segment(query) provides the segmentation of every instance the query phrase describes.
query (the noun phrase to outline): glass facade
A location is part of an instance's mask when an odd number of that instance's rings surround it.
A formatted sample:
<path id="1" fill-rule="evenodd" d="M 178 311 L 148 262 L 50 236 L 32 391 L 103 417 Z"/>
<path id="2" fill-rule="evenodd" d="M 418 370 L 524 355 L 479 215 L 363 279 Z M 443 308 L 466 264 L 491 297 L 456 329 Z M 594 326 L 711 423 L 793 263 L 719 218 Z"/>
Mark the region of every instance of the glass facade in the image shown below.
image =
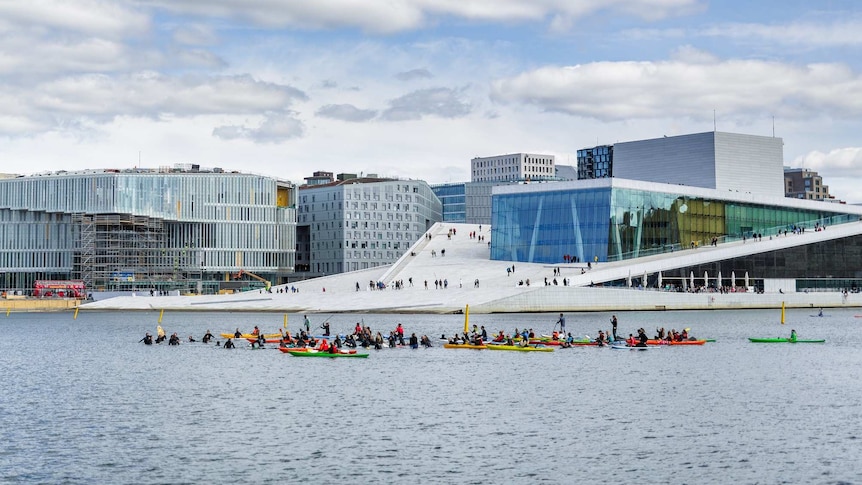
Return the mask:
<path id="1" fill-rule="evenodd" d="M 613 146 L 608 145 L 604 145 L 577 151 L 577 173 L 578 179 L 587 179 L 608 178 L 613 176 L 612 168 L 613 164 Z"/>
<path id="2" fill-rule="evenodd" d="M 450 184 L 435 185 L 431 187 L 434 193 L 438 198 L 442 205 L 442 212 L 443 222 L 462 223 L 466 223 L 466 208 L 465 183 L 454 183 Z"/>
<path id="3" fill-rule="evenodd" d="M 0 272 L 4 273 L 3 287 L 27 290 L 36 279 L 83 279 L 91 290 L 171 290 L 216 292 L 224 281 L 241 270 L 272 280 L 293 270 L 295 250 L 295 210 L 291 202 L 293 187 L 268 177 L 235 173 L 137 169 L 125 171 L 99 171 L 31 176 L 0 180 L 0 237 L 4 242 L 0 255 Z"/>
<path id="4" fill-rule="evenodd" d="M 812 228 L 818 223 L 827 225 L 858 220 L 860 216 L 840 212 L 840 206 L 830 206 L 831 210 L 815 210 L 729 201 L 719 199 L 610 186 L 591 188 L 533 191 L 493 195 L 491 259 L 541 263 L 561 263 L 570 257 L 582 262 L 624 260 L 681 248 L 711 244 L 713 238 L 724 241 L 746 238 L 758 233 L 767 236 L 797 226 Z"/>

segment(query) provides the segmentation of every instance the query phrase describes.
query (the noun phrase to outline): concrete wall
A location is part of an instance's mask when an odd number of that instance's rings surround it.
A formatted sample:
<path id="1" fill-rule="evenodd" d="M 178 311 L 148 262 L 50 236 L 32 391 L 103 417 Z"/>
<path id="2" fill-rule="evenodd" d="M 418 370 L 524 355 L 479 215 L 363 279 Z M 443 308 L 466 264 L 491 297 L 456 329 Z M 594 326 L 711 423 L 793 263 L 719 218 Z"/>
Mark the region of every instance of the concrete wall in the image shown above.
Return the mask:
<path id="1" fill-rule="evenodd" d="M 621 178 L 645 181 L 710 188 L 716 188 L 715 155 L 714 137 L 712 132 L 637 141 L 618 143 L 614 143 L 613 172 L 615 178 Z"/>

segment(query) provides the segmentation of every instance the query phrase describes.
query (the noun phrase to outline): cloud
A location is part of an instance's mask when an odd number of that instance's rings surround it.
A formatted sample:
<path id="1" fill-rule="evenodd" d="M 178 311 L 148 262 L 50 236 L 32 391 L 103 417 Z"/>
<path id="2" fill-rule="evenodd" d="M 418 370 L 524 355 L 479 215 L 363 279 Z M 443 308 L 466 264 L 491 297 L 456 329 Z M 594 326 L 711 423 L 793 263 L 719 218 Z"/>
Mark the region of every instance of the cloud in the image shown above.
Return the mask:
<path id="1" fill-rule="evenodd" d="M 847 177 L 862 177 L 862 147 L 849 147 L 831 150 L 827 153 L 815 150 L 796 158 L 790 166 L 799 168 L 807 168 L 816 171 L 822 175 L 827 174 L 827 175 Z"/>
<path id="2" fill-rule="evenodd" d="M 150 21 L 148 15 L 128 6 L 126 2 L 116 2 L 100 0 L 77 0 L 73 2 L 61 0 L 16 1 L 0 2 L 0 31 L 32 29 L 40 31 L 49 30 L 55 34 L 59 31 L 84 35 L 117 39 L 134 36 L 147 32 L 150 26 Z"/>
<path id="3" fill-rule="evenodd" d="M 701 8 L 702 0 L 606 0 L 602 2 L 591 0 L 392 0 L 385 2 L 356 2 L 352 0 L 316 0 L 312 2 L 278 2 L 271 0 L 220 0 L 205 2 L 194 0 L 144 0 L 143 4 L 157 7 L 180 14 L 240 19 L 257 25 L 271 28 L 292 27 L 307 29 L 330 29 L 342 27 L 353 27 L 363 31 L 386 34 L 423 28 L 442 18 L 453 17 L 482 22 L 530 22 L 550 20 L 553 26 L 570 25 L 573 20 L 600 12 L 621 13 L 648 20 L 655 20 L 671 16 L 688 14 Z"/>
<path id="4" fill-rule="evenodd" d="M 185 25 L 175 30 L 173 34 L 173 38 L 175 42 L 186 45 L 201 46 L 212 45 L 218 41 L 218 37 L 211 26 L 202 24 L 193 24 L 191 25 Z"/>
<path id="5" fill-rule="evenodd" d="M 862 18 L 852 16 L 850 18 L 829 22 L 795 22 L 770 24 L 754 23 L 725 23 L 688 29 L 682 28 L 654 29 L 632 29 L 624 31 L 621 35 L 633 40 L 711 38 L 728 39 L 741 44 L 754 45 L 760 48 L 780 46 L 784 48 L 790 47 L 806 49 L 862 45 L 862 35 L 858 35 L 862 28 Z"/>
<path id="6" fill-rule="evenodd" d="M 276 113 L 267 115 L 256 127 L 249 127 L 244 124 L 240 125 L 224 125 L 214 128 L 212 133 L 213 137 L 229 140 L 245 139 L 259 144 L 278 143 L 302 136 L 304 132 L 304 124 L 292 114 L 285 114 Z"/>
<path id="7" fill-rule="evenodd" d="M 102 74 L 92 74 L 59 78 L 29 87 L 8 86 L 0 91 L 0 100 L 9 119 L 29 119 L 31 127 L 37 132 L 50 131 L 83 120 L 99 123 L 107 123 L 121 116 L 142 117 L 159 120 L 175 117 L 191 117 L 210 114 L 241 115 L 255 115 L 267 112 L 286 112 L 294 102 L 309 99 L 303 92 L 290 86 L 260 81 L 246 75 L 230 76 L 168 76 L 152 72 L 113 77 Z M 18 130 L 10 130 L 2 133 L 15 134 Z"/>
<path id="8" fill-rule="evenodd" d="M 468 103 L 461 100 L 462 95 L 461 91 L 447 88 L 432 88 L 415 91 L 395 99 L 389 102 L 390 107 L 381 114 L 381 119 L 388 121 L 395 121 L 418 120 L 426 116 L 435 116 L 443 118 L 458 118 L 468 115 L 472 110 L 472 106 Z"/>
<path id="9" fill-rule="evenodd" d="M 434 77 L 432 73 L 426 69 L 422 68 L 418 68 L 396 74 L 396 78 L 402 81 L 409 81 L 417 79 L 430 79 Z"/>
<path id="10" fill-rule="evenodd" d="M 361 122 L 368 121 L 377 116 L 377 110 L 370 110 L 360 109 L 350 104 L 328 104 L 318 109 L 316 115 L 328 118 L 351 122 Z"/>
<path id="11" fill-rule="evenodd" d="M 718 110 L 725 116 L 744 118 L 774 115 L 789 119 L 804 119 L 826 114 L 838 118 L 853 118 L 862 114 L 862 78 L 846 66 L 839 64 L 811 64 L 803 66 L 754 60 L 732 60 L 711 62 L 707 56 L 699 56 L 695 63 L 676 60 L 657 62 L 597 62 L 573 66 L 548 66 L 492 82 L 492 99 L 501 103 L 521 103 L 536 106 L 545 111 L 551 111 L 606 121 L 622 121 L 636 118 L 685 117 L 700 120 L 712 117 L 713 110 Z"/>

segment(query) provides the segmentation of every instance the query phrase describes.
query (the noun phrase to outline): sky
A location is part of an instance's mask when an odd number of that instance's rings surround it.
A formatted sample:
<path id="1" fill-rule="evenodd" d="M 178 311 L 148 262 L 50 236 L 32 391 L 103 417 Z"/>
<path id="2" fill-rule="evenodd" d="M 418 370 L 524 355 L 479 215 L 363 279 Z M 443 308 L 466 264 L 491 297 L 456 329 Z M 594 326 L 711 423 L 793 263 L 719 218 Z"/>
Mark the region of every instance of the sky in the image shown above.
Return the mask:
<path id="1" fill-rule="evenodd" d="M 191 164 L 262 174 L 300 183 L 317 170 L 419 179 L 434 183 L 469 181 L 471 158 L 521 152 L 554 154 L 558 164 L 576 165 L 576 150 L 603 144 L 717 130 L 783 138 L 785 166 L 816 169 L 837 199 L 862 204 L 862 4 L 856 0 L 745 0 L 208 0 L 0 0 L 0 173 L 34 174 L 46 171 L 169 166 Z"/>

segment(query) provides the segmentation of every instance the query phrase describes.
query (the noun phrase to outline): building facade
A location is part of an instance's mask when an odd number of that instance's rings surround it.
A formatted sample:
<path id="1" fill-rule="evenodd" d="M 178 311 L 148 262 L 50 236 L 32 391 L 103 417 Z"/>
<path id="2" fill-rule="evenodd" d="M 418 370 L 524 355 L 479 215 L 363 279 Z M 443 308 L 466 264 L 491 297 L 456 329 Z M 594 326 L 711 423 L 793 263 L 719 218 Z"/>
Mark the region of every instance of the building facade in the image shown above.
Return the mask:
<path id="1" fill-rule="evenodd" d="M 81 279 L 89 291 L 173 291 L 214 293 L 226 287 L 237 288 L 236 276 L 243 272 L 274 282 L 293 271 L 295 252 L 295 186 L 269 177 L 188 166 L 172 168 L 68 172 L 0 179 L 0 237 L 5 243 L 0 250 L 0 271 L 4 288 L 28 290 L 38 280 Z"/>
<path id="2" fill-rule="evenodd" d="M 327 184 L 300 187 L 297 219 L 298 249 L 297 260 L 301 270 L 312 276 L 326 275 L 371 268 L 393 263 L 421 238 L 434 223 L 442 221 L 442 204 L 429 185 L 423 181 L 365 177 L 361 178 L 341 177 Z"/>
<path id="3" fill-rule="evenodd" d="M 824 185 L 822 181 L 822 177 L 815 171 L 803 168 L 793 168 L 785 167 L 784 171 L 785 197 L 812 200 L 826 200 L 835 199 L 829 193 L 828 186 Z"/>
<path id="4" fill-rule="evenodd" d="M 471 182 L 511 182 L 529 180 L 547 180 L 555 178 L 555 159 L 554 155 L 520 153 L 487 157 L 479 157 L 471 159 Z"/>
<path id="5" fill-rule="evenodd" d="M 720 132 L 701 133 L 619 143 L 613 144 L 612 163 L 612 176 L 627 179 L 701 187 L 726 191 L 743 192 L 777 197 L 784 196 L 783 171 L 783 142 L 780 138 Z"/>
<path id="6" fill-rule="evenodd" d="M 540 263 L 560 263 L 565 261 L 600 262 L 624 260 L 682 249 L 709 245 L 715 240 L 721 242 L 739 240 L 760 235 L 767 237 L 796 228 L 814 230 L 818 227 L 860 220 L 862 208 L 757 195 L 612 178 L 583 181 L 498 187 L 494 189 L 491 245 L 491 259 Z"/>
<path id="7" fill-rule="evenodd" d="M 466 216 L 466 206 L 465 189 L 466 183 L 449 183 L 445 184 L 431 185 L 432 190 L 441 202 L 443 222 L 464 223 L 467 221 Z"/>
<path id="8" fill-rule="evenodd" d="M 577 180 L 587 179 L 608 178 L 613 176 L 613 145 L 602 145 L 596 147 L 581 149 L 577 151 Z"/>

